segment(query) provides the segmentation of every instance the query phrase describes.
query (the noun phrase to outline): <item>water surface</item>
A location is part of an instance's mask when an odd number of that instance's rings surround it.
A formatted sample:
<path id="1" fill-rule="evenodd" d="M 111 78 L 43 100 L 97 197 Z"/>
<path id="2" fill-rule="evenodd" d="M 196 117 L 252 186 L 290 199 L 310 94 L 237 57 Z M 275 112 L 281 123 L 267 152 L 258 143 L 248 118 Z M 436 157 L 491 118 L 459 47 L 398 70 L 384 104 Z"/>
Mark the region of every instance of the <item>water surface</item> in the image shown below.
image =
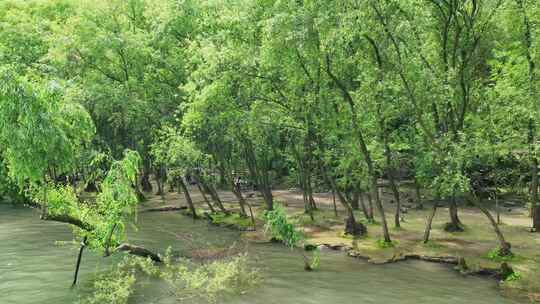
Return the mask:
<path id="1" fill-rule="evenodd" d="M 388 265 L 371 265 L 361 260 L 350 258 L 339 252 L 321 253 L 321 269 L 314 272 L 304 272 L 302 262 L 298 255 L 278 245 L 249 244 L 248 249 L 255 265 L 261 269 L 264 280 L 261 286 L 245 295 L 226 296 L 225 304 L 329 304 L 369 303 L 395 304 L 414 304 L 499 303 L 504 304 L 519 303 L 499 295 L 495 281 L 476 277 L 464 277 L 442 265 L 423 262 L 405 262 Z M 80 274 L 80 286 L 74 289 L 70 288 L 77 251 L 76 245 L 58 246 L 54 241 L 72 241 L 72 233 L 66 224 L 40 221 L 37 212 L 24 208 L 0 204 L 0 304 L 75 303 L 79 297 L 88 294 L 95 272 L 105 269 L 119 257 L 103 258 L 90 252 L 85 252 Z M 228 246 L 238 241 L 238 233 L 217 227 L 171 212 L 159 213 L 139 213 L 139 230 L 130 232 L 130 241 L 161 252 L 170 245 L 175 251 L 186 252 L 194 246 L 200 247 L 207 244 Z M 130 303 L 137 304 L 159 304 L 176 302 L 153 282 L 138 287 Z"/>

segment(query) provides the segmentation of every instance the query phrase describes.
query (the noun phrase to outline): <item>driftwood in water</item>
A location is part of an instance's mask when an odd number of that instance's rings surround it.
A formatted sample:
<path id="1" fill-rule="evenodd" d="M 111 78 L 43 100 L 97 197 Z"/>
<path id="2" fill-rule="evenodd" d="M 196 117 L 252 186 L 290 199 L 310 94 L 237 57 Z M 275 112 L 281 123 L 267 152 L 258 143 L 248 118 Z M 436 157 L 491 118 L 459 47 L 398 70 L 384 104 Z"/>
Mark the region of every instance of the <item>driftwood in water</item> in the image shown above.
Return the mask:
<path id="1" fill-rule="evenodd" d="M 145 212 L 162 212 L 173 211 L 177 211 L 186 210 L 187 208 L 187 206 L 176 207 L 172 206 L 165 206 L 163 207 L 159 207 L 147 209 L 146 208 Z"/>
<path id="2" fill-rule="evenodd" d="M 156 254 L 149 250 L 143 247 L 124 243 L 120 244 L 115 250 L 115 251 L 120 252 L 118 251 L 126 252 L 130 254 L 138 256 L 147 258 L 151 258 L 154 262 L 162 262 L 161 258 Z"/>

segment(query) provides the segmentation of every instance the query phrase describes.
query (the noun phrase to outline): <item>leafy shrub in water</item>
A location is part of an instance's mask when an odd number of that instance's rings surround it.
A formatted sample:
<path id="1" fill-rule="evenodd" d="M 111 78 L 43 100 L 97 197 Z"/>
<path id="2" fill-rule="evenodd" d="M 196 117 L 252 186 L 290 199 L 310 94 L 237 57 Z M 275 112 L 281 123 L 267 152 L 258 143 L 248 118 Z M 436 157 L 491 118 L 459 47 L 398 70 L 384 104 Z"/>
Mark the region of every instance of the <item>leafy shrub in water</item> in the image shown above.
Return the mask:
<path id="1" fill-rule="evenodd" d="M 96 304 L 100 303 L 115 304 L 126 304 L 133 291 L 133 286 L 138 276 L 145 275 L 163 280 L 167 283 L 167 292 L 173 294 L 178 301 L 182 301 L 197 298 L 205 300 L 211 303 L 216 303 L 221 295 L 228 293 L 242 293 L 260 283 L 261 279 L 258 270 L 250 267 L 247 255 L 242 254 L 223 260 L 216 261 L 206 264 L 196 264 L 186 260 L 174 261 L 169 250 L 163 260 L 163 265 L 158 266 L 149 259 L 128 256 L 108 273 L 100 277 L 94 282 L 94 293 L 81 304 Z"/>
<path id="2" fill-rule="evenodd" d="M 266 211 L 264 215 L 265 225 L 265 232 L 270 234 L 274 239 L 279 240 L 292 250 L 303 240 L 302 234 L 295 228 L 293 224 L 288 221 L 284 208 L 279 204 L 274 204 L 274 210 Z M 312 270 L 319 267 L 320 261 L 318 249 L 314 251 L 313 259 L 310 261 L 302 250 L 302 256 L 304 260 L 305 270 Z"/>
<path id="3" fill-rule="evenodd" d="M 100 276 L 94 283 L 94 289 L 93 294 L 82 302 L 82 304 L 100 304 L 104 303 L 113 304 L 127 304 L 130 296 L 133 291 L 133 286 L 136 281 L 135 273 L 127 271 L 111 271 L 110 273 Z"/>

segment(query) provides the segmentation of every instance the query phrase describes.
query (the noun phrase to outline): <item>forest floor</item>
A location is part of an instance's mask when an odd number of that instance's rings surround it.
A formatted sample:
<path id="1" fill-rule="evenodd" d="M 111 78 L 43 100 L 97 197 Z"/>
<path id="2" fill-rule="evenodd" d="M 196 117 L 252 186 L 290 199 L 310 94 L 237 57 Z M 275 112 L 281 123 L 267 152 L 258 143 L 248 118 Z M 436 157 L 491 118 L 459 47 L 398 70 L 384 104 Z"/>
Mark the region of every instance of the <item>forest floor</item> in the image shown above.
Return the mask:
<path id="1" fill-rule="evenodd" d="M 430 240 L 426 245 L 422 241 L 427 218 L 432 208 L 431 203 L 424 203 L 424 209 L 409 208 L 399 229 L 394 227 L 395 204 L 391 203 L 392 196 L 383 192 L 383 203 L 394 246 L 382 248 L 377 241 L 382 239 L 382 229 L 375 209 L 376 224 L 367 224 L 361 211 L 357 211 L 356 218 L 367 225 L 368 232 L 366 236 L 354 239 L 343 234 L 346 212 L 337 202 L 337 218 L 335 214 L 332 193 L 317 193 L 313 196 L 319 209 L 314 213 L 315 221 L 311 221 L 309 215 L 305 214 L 302 192 L 293 190 L 274 190 L 274 200 L 284 206 L 291 220 L 305 233 L 305 243 L 328 248 L 347 250 L 349 255 L 365 258 L 374 263 L 384 263 L 405 255 L 413 255 L 440 257 L 463 257 L 471 270 L 490 269 L 497 269 L 502 262 L 508 262 L 519 275 L 514 280 L 508 280 L 500 284 L 502 292 L 511 297 L 525 298 L 531 301 L 540 303 L 540 233 L 530 233 L 531 222 L 527 209 L 519 205 L 509 206 L 502 199 L 501 216 L 501 228 L 508 242 L 512 244 L 513 258 L 506 260 L 490 258 L 489 252 L 498 246 L 497 239 L 487 218 L 477 209 L 460 202 L 459 215 L 466 231 L 451 233 L 444 231 L 444 224 L 449 221 L 449 212 L 446 206 L 439 207 L 433 222 Z M 251 196 L 248 200 L 252 206 L 256 221 L 256 230 L 243 232 L 244 238 L 253 241 L 267 242 L 270 238 L 264 234 L 262 217 L 264 205 L 261 198 L 255 193 L 245 193 Z M 175 192 L 168 192 L 163 196 L 147 195 L 148 199 L 143 205 L 142 209 L 171 206 L 185 206 L 184 196 Z M 238 205 L 232 192 L 218 191 L 227 209 L 238 210 Z M 234 217 L 229 219 L 219 218 L 220 223 L 239 226 L 245 228 L 252 228 L 251 220 Z M 208 211 L 203 198 L 196 188 L 192 188 L 191 195 L 200 213 Z M 414 197 L 411 193 L 404 196 Z"/>

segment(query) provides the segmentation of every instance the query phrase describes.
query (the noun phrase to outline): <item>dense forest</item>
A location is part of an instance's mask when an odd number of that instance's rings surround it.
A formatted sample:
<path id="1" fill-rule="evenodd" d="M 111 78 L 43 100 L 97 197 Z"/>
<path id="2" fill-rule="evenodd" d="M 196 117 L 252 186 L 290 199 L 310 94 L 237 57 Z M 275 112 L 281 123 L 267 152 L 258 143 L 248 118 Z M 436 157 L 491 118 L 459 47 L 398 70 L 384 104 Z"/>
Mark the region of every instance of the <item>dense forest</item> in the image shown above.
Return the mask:
<path id="1" fill-rule="evenodd" d="M 540 158 L 540 2 L 531 0 L 131 0 L 1 0 L 0 11 L 0 196 L 8 203 L 34 209 L 41 220 L 70 224 L 77 249 L 74 286 L 85 248 L 105 257 L 120 254 L 140 257 L 120 261 L 115 276 L 96 281 L 93 303 L 127 303 L 133 274 L 129 267 L 141 269 L 148 275 L 162 270 L 160 277 L 174 287 L 178 300 L 208 292 L 208 301 L 216 301 L 221 291 L 260 280 L 243 255 L 227 258 L 191 273 L 192 267 L 172 262 L 174 254 L 164 248 L 148 248 L 127 237 L 146 201 L 160 200 L 160 214 L 181 209 L 182 215 L 248 227 L 294 248 L 319 246 L 309 228 L 338 230 L 338 239 L 360 245 L 354 251 L 357 256 L 391 254 L 390 261 L 419 255 L 408 245 L 432 252 L 421 259 L 448 262 L 464 271 L 493 273 L 520 297 L 539 302 L 540 238 L 539 162 Z M 320 268 L 318 250 L 298 257 L 308 271 Z M 462 238 L 470 242 L 458 250 L 437 240 Z M 296 192 L 299 202 L 296 212 L 280 194 Z M 181 194 L 182 205 L 163 207 L 172 192 Z M 487 245 L 490 252 L 468 253 L 465 248 Z M 480 266 L 466 265 L 463 257 Z"/>

